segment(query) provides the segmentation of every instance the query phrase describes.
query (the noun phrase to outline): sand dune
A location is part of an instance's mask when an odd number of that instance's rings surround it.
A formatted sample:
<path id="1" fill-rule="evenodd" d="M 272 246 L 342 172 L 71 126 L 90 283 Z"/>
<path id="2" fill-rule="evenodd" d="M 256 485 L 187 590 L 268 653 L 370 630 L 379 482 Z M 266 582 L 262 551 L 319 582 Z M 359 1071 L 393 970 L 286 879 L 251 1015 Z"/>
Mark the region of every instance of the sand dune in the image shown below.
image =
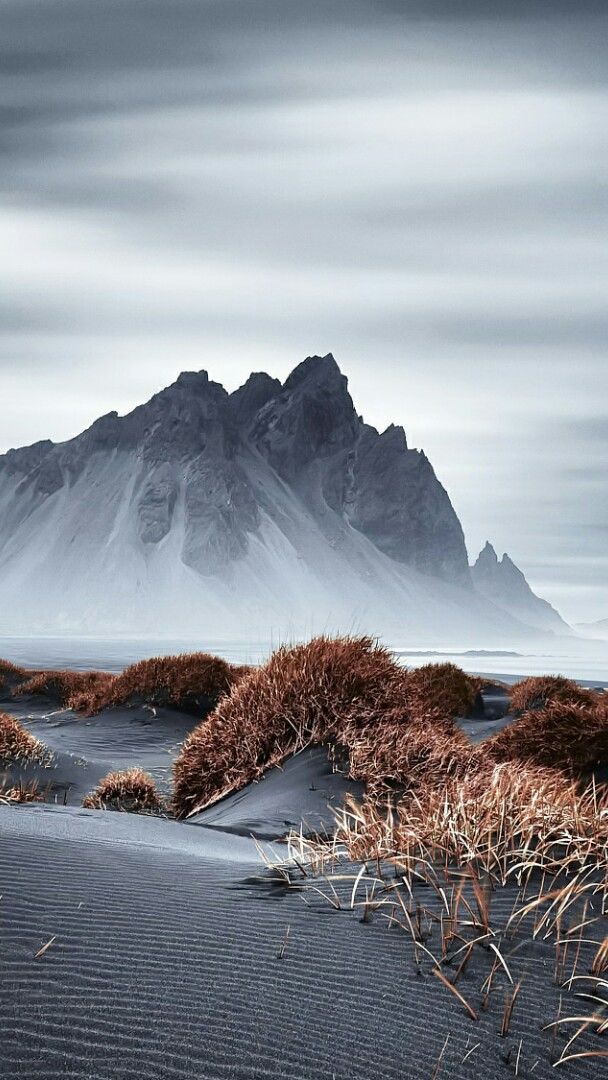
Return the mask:
<path id="1" fill-rule="evenodd" d="M 43 1080 L 251 1080 L 255 1077 L 288 1080 L 440 1080 L 447 1077 L 492 1079 L 514 1075 L 540 1080 L 554 1076 L 551 1032 L 542 1030 L 558 1013 L 561 992 L 555 982 L 555 944 L 522 932 L 509 939 L 506 960 L 514 981 L 523 980 L 508 1035 L 499 1035 L 509 981 L 500 968 L 486 1009 L 480 989 L 495 957 L 480 947 L 457 985 L 479 1013 L 475 1021 L 432 973 L 432 964 L 417 965 L 412 939 L 377 912 L 365 923 L 349 901 L 358 866 L 343 862 L 329 879 L 295 879 L 291 889 L 267 864 L 287 855 L 281 839 L 290 828 L 329 829 L 333 808 L 361 787 L 332 771 L 325 748 L 310 748 L 185 823 L 158 817 L 82 810 L 81 797 L 110 769 L 141 765 L 167 790 L 171 762 L 194 718 L 163 709 L 117 708 L 86 719 L 37 701 L 3 703 L 55 754 L 52 767 L 11 765 L 10 778 L 53 775 L 52 803 L 0 807 L 1 954 L 0 1027 L 3 1033 L 0 1078 Z M 505 725 L 506 694 L 498 687 L 486 694 L 485 709 L 461 724 L 474 741 Z M 516 886 L 507 886 L 492 896 L 492 923 L 504 926 L 517 900 Z M 575 1079 L 601 1076 L 603 1060 L 579 1058 L 560 1071 Z M 441 902 L 422 881 L 414 900 L 440 918 Z M 582 945 L 579 970 L 588 972 L 594 946 Z M 571 992 L 562 1008 L 576 1013 L 583 1007 Z M 584 1035 L 577 1042 L 577 1051 L 598 1046 Z M 572 1030 L 568 1028 L 555 1042 L 559 1054 Z"/>
<path id="2" fill-rule="evenodd" d="M 521 1039 L 520 1076 L 554 1076 L 547 1054 L 547 1037 L 539 1028 L 556 1014 L 559 994 L 552 981 L 553 949 L 538 942 L 508 958 L 518 975 L 525 970 L 524 989 L 508 1039 L 497 1037 L 504 993 L 496 993 L 488 1011 L 475 1024 L 431 974 L 417 975 L 406 939 L 379 918 L 364 926 L 352 911 L 335 911 L 324 898 L 274 886 L 253 842 L 241 836 L 149 818 L 46 806 L 0 809 L 0 856 L 3 978 L 0 993 L 0 1022 L 3 1030 L 2 1077 L 137 1080 L 143 1078 L 333 1078 L 347 1080 L 430 1078 L 448 1034 L 441 1075 L 493 1078 L 511 1073 Z M 598 1064 L 572 1062 L 569 1076 L 598 1076 Z M 495 901 L 506 917 L 516 897 L 508 890 Z M 261 817 L 265 799 L 253 810 L 261 784 L 248 793 L 251 814 Z M 466 994 L 480 981 L 473 971 L 461 987 Z M 52 938 L 53 942 L 42 956 L 34 956 Z"/>
<path id="3" fill-rule="evenodd" d="M 37 781 L 43 790 L 49 789 L 49 801 L 70 805 L 80 805 L 84 796 L 110 771 L 140 765 L 153 776 L 161 792 L 168 792 L 172 762 L 179 747 L 194 722 L 192 717 L 169 709 L 141 707 L 108 709 L 94 717 L 82 717 L 67 710 L 49 709 L 49 705 L 39 700 L 22 702 L 13 700 L 2 704 L 2 708 L 19 719 L 53 754 L 51 765 L 44 767 L 35 762 L 0 767 L 0 778 L 5 775 L 13 780 Z"/>

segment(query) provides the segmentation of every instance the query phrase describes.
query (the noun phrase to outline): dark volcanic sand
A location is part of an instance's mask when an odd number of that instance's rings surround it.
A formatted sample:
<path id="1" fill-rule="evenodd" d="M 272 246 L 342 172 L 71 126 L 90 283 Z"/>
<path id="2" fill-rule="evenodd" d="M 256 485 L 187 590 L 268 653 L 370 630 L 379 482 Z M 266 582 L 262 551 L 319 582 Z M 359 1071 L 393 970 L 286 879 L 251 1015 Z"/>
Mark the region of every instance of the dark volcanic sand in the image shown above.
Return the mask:
<path id="1" fill-rule="evenodd" d="M 526 979 L 509 1038 L 497 1036 L 504 997 L 504 978 L 479 1022 L 469 1021 L 458 1002 L 429 974 L 417 975 L 408 937 L 378 917 L 364 926 L 352 911 L 337 911 L 317 894 L 289 891 L 271 882 L 252 840 L 239 836 L 152 818 L 55 807 L 0 807 L 0 843 L 2 983 L 0 989 L 1 1077 L 94 1079 L 273 1077 L 348 1080 L 429 1078 L 446 1036 L 450 1035 L 441 1075 L 489 1078 L 514 1075 L 502 1058 L 511 1049 L 511 1062 L 523 1038 L 519 1076 L 553 1076 L 541 1027 L 557 1013 L 557 991 L 552 981 L 553 949 L 540 943 L 515 952 L 508 962 L 518 976 L 525 968 Z M 484 959 L 485 967 L 470 971 L 459 986 L 478 1005 L 480 984 L 491 959 Z M 603 1062 L 580 1062 L 567 1069 L 570 1076 L 600 1076 Z M 506 917 L 515 897 L 511 890 L 494 900 Z M 34 954 L 56 934 L 55 941 L 38 960 Z M 277 957 L 289 926 L 284 958 Z"/>
<path id="2" fill-rule="evenodd" d="M 248 834 L 275 839 L 303 820 L 315 827 L 331 821 L 329 809 L 354 787 L 332 773 L 323 751 L 312 749 L 186 824 L 150 817 L 82 810 L 75 805 L 0 806 L 0 1036 L 0 1078 L 91 1080 L 211 1080 L 269 1078 L 296 1080 L 433 1080 L 436 1061 L 449 1034 L 437 1079 L 453 1077 L 493 1079 L 513 1076 L 521 1039 L 517 1076 L 538 1080 L 552 1076 L 599 1077 L 608 1072 L 602 1059 L 577 1061 L 554 1071 L 548 1053 L 549 1036 L 540 1029 L 556 1017 L 559 996 L 553 980 L 554 950 L 548 943 L 513 940 L 508 961 L 515 977 L 526 976 L 508 1038 L 498 1036 L 507 977 L 499 975 L 488 1011 L 475 1023 L 424 964 L 424 975 L 417 974 L 411 940 L 378 914 L 366 925 L 348 907 L 351 883 L 335 882 L 347 909 L 338 911 L 317 892 L 290 890 L 275 882 Z M 88 720 L 61 713 L 44 720 L 31 703 L 10 711 L 36 714 L 25 722 L 58 756 L 56 772 L 73 804 L 109 769 L 140 763 L 165 783 L 175 748 L 194 721 L 173 713 L 116 710 Z M 482 952 L 458 985 L 476 1006 L 492 958 Z M 504 923 L 515 901 L 511 888 L 493 899 L 494 919 Z M 567 993 L 564 1008 L 577 1013 L 586 1006 Z M 266 851 L 284 855 L 284 846 L 260 840 Z M 429 889 L 420 889 L 420 903 L 430 904 Z M 54 941 L 41 957 L 34 954 L 54 936 Z M 289 927 L 284 957 L 278 957 Z"/>
<path id="3" fill-rule="evenodd" d="M 81 805 L 83 797 L 110 771 L 139 765 L 154 778 L 161 792 L 169 792 L 172 763 L 183 740 L 196 723 L 196 719 L 174 710 L 142 707 L 109 709 L 94 717 L 85 717 L 44 704 L 40 699 L 33 698 L 26 701 L 3 702 L 0 708 L 18 718 L 54 755 L 50 767 L 42 767 L 36 763 L 0 767 L 0 780 L 4 774 L 9 781 L 37 779 L 42 790 L 49 788 L 49 801 L 70 805 Z"/>

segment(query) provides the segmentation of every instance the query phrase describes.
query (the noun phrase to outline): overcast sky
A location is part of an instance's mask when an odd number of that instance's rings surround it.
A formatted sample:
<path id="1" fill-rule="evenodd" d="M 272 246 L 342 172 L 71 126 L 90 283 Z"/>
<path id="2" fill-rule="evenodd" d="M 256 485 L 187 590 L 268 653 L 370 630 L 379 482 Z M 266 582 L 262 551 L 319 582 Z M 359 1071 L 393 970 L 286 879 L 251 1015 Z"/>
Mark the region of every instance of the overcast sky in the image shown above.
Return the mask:
<path id="1" fill-rule="evenodd" d="M 607 335 L 608 16 L 605 3 L 567 0 L 91 0 L 0 0 L 0 451 L 45 437 L 68 438 L 109 410 L 127 411 L 185 369 L 203 368 L 232 390 L 255 368 L 283 377 L 307 354 L 333 352 L 347 376 L 356 405 L 371 423 L 402 422 L 411 445 L 424 448 L 453 499 L 473 557 L 487 537 L 521 564 L 533 585 L 572 621 L 608 617 L 608 391 Z"/>

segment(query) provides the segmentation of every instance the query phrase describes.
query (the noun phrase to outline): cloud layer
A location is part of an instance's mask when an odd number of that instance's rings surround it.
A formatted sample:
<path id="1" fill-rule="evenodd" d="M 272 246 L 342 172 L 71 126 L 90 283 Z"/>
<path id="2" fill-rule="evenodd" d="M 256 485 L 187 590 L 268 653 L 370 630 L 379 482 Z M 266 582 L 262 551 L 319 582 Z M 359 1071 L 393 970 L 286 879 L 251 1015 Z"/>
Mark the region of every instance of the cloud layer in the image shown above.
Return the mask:
<path id="1" fill-rule="evenodd" d="M 602 405 L 608 393 L 606 276 L 608 268 L 606 201 L 608 90 L 605 5 L 588 2 L 462 2 L 443 0 L 138 0 L 0 0 L 3 31 L 0 84 L 0 367 L 4 401 L 2 447 L 75 433 L 103 411 L 128 409 L 186 368 L 203 367 L 233 388 L 255 367 L 283 375 L 307 353 L 333 351 L 349 376 L 355 401 L 373 423 L 401 422 L 432 459 L 462 518 L 472 555 L 488 536 L 524 567 L 534 585 L 574 620 L 608 616 L 608 427 Z"/>

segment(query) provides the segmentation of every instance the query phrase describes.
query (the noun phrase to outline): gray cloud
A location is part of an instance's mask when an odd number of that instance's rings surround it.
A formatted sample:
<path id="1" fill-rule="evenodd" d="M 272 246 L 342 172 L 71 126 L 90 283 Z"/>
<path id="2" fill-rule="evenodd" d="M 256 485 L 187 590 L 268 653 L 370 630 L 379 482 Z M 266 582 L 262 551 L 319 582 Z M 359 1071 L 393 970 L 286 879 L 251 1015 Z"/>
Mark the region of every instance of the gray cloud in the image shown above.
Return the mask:
<path id="1" fill-rule="evenodd" d="M 5 398 L 3 446 L 72 434 L 102 412 L 130 407 L 187 367 L 203 366 L 234 387 L 255 367 L 283 375 L 306 353 L 333 350 L 350 376 L 353 395 L 373 423 L 404 422 L 413 445 L 425 446 L 463 519 L 472 554 L 488 535 L 514 556 L 570 619 L 608 616 L 606 444 L 598 405 L 607 394 L 605 291 L 608 254 L 604 176 L 608 167 L 608 15 L 601 3 L 525 0 L 255 0 L 3 0 L 0 54 L 0 218 L 0 374 Z"/>

